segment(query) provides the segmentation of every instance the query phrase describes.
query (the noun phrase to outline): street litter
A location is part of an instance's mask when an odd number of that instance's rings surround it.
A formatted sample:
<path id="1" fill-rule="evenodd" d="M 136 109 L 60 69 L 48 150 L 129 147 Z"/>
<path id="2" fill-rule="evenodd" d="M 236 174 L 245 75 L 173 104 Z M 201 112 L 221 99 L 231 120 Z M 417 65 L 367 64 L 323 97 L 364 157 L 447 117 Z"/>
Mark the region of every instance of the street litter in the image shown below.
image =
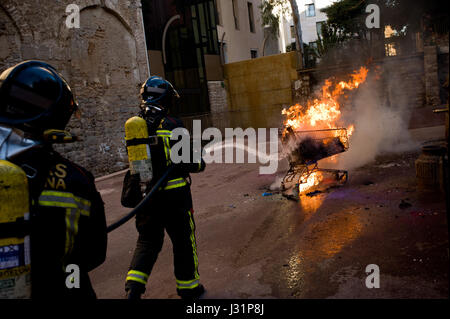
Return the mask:
<path id="1" fill-rule="evenodd" d="M 312 197 L 321 193 L 323 192 L 321 191 L 317 190 L 306 194 L 307 196 Z"/>
<path id="2" fill-rule="evenodd" d="M 401 204 L 400 202 L 399 207 L 401 209 L 405 209 L 411 207 L 412 205 L 404 200 L 401 200 Z"/>

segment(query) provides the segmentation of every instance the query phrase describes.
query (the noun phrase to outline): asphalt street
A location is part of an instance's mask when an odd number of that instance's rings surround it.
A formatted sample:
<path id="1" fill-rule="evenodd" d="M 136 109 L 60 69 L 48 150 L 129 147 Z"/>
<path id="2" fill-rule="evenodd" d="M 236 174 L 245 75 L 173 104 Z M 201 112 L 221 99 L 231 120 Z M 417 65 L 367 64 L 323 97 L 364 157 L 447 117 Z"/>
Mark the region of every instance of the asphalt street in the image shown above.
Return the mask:
<path id="1" fill-rule="evenodd" d="M 268 196 L 262 196 L 286 168 L 287 163 L 281 163 L 277 175 L 259 175 L 258 164 L 210 164 L 202 174 L 192 174 L 192 190 L 196 223 L 200 279 L 207 289 L 205 299 L 248 298 L 448 298 L 448 273 L 449 265 L 445 197 L 437 192 L 423 192 L 417 188 L 414 163 L 420 153 L 419 149 L 397 154 L 384 154 L 368 165 L 349 172 L 349 180 L 345 185 L 311 196 L 303 196 L 299 202 L 292 201 L 275 192 Z M 109 234 L 107 260 L 90 274 L 98 298 L 124 298 L 125 279 L 138 235 L 133 220 Z M 144 298 L 177 298 L 173 271 L 171 242 L 166 234 L 164 245 L 149 280 Z M 97 180 L 97 186 L 106 204 L 108 225 L 129 211 L 120 204 L 123 172 Z M 444 128 L 440 126 L 413 130 L 411 135 L 418 141 L 425 141 L 443 137 Z M 380 272 L 380 288 L 368 289 L 365 284 L 367 276 L 364 269 L 371 264 L 378 265 Z"/>

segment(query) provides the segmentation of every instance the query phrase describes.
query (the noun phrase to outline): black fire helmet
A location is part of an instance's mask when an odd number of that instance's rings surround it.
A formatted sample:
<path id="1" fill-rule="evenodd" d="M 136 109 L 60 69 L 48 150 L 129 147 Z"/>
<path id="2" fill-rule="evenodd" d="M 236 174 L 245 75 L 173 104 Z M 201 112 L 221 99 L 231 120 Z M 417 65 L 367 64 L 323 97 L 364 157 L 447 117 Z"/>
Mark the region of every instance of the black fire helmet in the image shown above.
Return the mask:
<path id="1" fill-rule="evenodd" d="M 78 105 L 73 95 L 70 87 L 61 75 L 57 72 L 55 68 L 45 62 L 37 61 L 25 61 L 14 66 L 4 71 L 0 76 L 0 123 L 6 124 L 27 130 L 36 131 L 43 131 L 49 129 L 53 129 L 64 130 L 72 115 L 78 109 Z"/>
<path id="2" fill-rule="evenodd" d="M 147 80 L 142 86 L 140 91 L 141 97 L 141 108 L 145 109 L 143 108 L 154 106 L 160 108 L 163 112 L 167 113 L 174 103 L 174 99 L 180 97 L 178 93 L 174 88 L 170 82 L 166 80 L 159 76 L 150 76 Z"/>

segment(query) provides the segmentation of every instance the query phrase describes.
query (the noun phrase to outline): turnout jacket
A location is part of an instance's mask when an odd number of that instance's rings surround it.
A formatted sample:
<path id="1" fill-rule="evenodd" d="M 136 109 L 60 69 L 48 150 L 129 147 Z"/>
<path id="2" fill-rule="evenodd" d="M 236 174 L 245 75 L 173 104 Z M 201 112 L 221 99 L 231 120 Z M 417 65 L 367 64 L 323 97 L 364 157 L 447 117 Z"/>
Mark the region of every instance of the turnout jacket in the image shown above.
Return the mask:
<path id="1" fill-rule="evenodd" d="M 29 165 L 48 172 L 39 185 L 30 183 L 33 200 L 31 222 L 31 261 L 32 299 L 49 298 L 96 298 L 87 273 L 102 264 L 106 258 L 107 238 L 104 205 L 100 195 L 96 189 L 93 175 L 85 169 L 66 159 L 51 149 L 32 154 L 32 161 Z M 66 266 L 71 264 L 77 265 L 80 270 L 80 287 L 69 289 L 66 285 L 67 278 L 73 271 L 66 273 Z M 29 163 L 30 153 L 24 161 Z"/>
<path id="2" fill-rule="evenodd" d="M 156 130 L 156 135 L 158 138 L 158 145 L 151 148 L 152 153 L 152 161 L 154 176 L 152 181 L 156 182 L 164 172 L 170 165 L 175 165 L 175 168 L 170 175 L 167 183 L 164 189 L 166 190 L 175 188 L 185 186 L 190 177 L 189 173 L 195 173 L 202 172 L 205 168 L 205 163 L 201 156 L 201 149 L 198 150 L 194 149 L 193 144 L 187 131 L 176 139 L 171 139 L 173 130 L 177 128 L 184 128 L 182 121 L 176 118 L 166 116 L 161 120 L 159 125 Z M 182 140 L 182 138 L 189 142 L 189 148 L 177 148 L 178 154 L 181 156 L 183 152 L 189 151 L 189 161 L 184 163 L 172 163 L 171 156 L 173 146 Z"/>
<path id="3" fill-rule="evenodd" d="M 194 149 L 193 144 L 187 131 L 185 131 L 175 139 L 172 139 L 173 131 L 178 128 L 184 128 L 183 123 L 178 119 L 167 116 L 152 122 L 141 113 L 138 115 L 146 120 L 150 136 L 157 136 L 158 143 L 150 146 L 151 157 L 153 173 L 153 177 L 146 187 L 146 193 L 150 190 L 166 171 L 168 167 L 174 165 L 174 168 L 169 175 L 166 184 L 158 191 L 169 190 L 179 188 L 181 192 L 186 192 L 190 199 L 190 188 L 184 186 L 189 186 L 190 180 L 190 173 L 202 172 L 205 168 L 205 163 L 201 157 L 201 149 L 198 150 Z M 143 198 L 139 182 L 139 174 L 133 175 L 128 171 L 125 176 L 123 185 L 121 201 L 122 205 L 126 207 L 135 207 Z M 171 157 L 174 145 L 183 140 L 189 144 L 183 148 L 181 147 L 175 150 L 180 155 L 184 152 L 189 152 L 189 156 L 187 162 L 173 163 Z"/>

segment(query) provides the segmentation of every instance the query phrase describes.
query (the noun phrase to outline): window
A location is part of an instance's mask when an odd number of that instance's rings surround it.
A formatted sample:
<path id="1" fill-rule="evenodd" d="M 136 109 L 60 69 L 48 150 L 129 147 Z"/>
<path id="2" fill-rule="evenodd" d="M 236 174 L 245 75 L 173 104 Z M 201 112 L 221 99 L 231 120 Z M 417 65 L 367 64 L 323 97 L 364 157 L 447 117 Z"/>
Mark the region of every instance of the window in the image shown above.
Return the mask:
<path id="1" fill-rule="evenodd" d="M 396 44 L 395 42 L 390 42 L 392 43 L 386 43 L 385 46 L 385 55 L 388 56 L 395 56 L 397 55 Z"/>
<path id="2" fill-rule="evenodd" d="M 250 50 L 251 56 L 251 58 L 254 59 L 258 57 L 258 55 L 257 50 L 253 49 Z"/>
<path id="3" fill-rule="evenodd" d="M 232 0 L 232 5 L 233 13 L 235 28 L 237 30 L 239 30 L 239 18 L 238 5 L 238 1 L 236 0 Z"/>
<path id="4" fill-rule="evenodd" d="M 317 35 L 320 37 L 322 37 L 322 25 L 323 25 L 325 21 L 320 21 L 322 22 L 316 22 L 316 27 Z"/>
<path id="5" fill-rule="evenodd" d="M 313 42 L 309 42 L 308 45 L 309 46 L 314 49 L 317 49 L 317 42 L 315 41 Z"/>
<path id="6" fill-rule="evenodd" d="M 307 4 L 306 7 L 306 16 L 309 17 L 314 17 L 315 15 L 315 7 L 314 3 L 312 4 Z"/>
<path id="7" fill-rule="evenodd" d="M 213 0 L 210 0 L 205 2 L 196 4 L 191 6 L 191 10 L 193 30 L 195 45 L 203 51 L 203 54 L 218 54 L 219 52 L 216 25 L 216 14 Z"/>
<path id="8" fill-rule="evenodd" d="M 254 33 L 255 31 L 254 17 L 253 12 L 253 4 L 250 2 L 247 3 L 248 10 L 249 22 L 250 28 L 250 32 Z"/>
<path id="9" fill-rule="evenodd" d="M 296 44 L 295 42 L 291 42 L 291 44 L 287 45 L 286 48 L 286 52 L 288 52 L 295 51 L 296 49 Z"/>
<path id="10" fill-rule="evenodd" d="M 290 29 L 291 38 L 295 38 L 295 28 L 293 24 L 292 26 L 291 24 Z"/>

